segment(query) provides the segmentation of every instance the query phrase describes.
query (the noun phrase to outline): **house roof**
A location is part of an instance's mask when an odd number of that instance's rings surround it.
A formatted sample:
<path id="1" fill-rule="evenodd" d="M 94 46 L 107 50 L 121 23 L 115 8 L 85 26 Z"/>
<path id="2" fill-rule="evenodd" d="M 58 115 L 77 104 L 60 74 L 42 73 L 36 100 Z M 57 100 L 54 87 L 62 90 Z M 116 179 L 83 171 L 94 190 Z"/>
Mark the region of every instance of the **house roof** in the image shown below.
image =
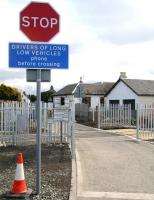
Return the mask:
<path id="1" fill-rule="evenodd" d="M 55 92 L 53 96 L 57 96 L 66 95 L 72 95 L 74 90 L 77 85 L 77 83 L 73 84 L 71 84 L 64 87 L 57 92 L 56 93 Z"/>
<path id="2" fill-rule="evenodd" d="M 112 87 L 114 83 L 110 82 L 104 82 L 102 83 L 98 83 L 88 84 L 82 83 L 81 86 L 83 88 L 85 96 L 86 95 L 105 95 L 106 92 Z"/>
<path id="3" fill-rule="evenodd" d="M 69 85 L 66 86 L 54 94 L 54 96 L 68 95 L 72 95 L 74 92 L 75 88 L 79 85 L 82 89 L 85 95 L 105 95 L 106 92 L 112 87 L 114 83 L 109 82 L 105 82 L 103 83 L 95 83 L 91 84 L 85 83 L 79 83 L 79 84 L 77 83 Z"/>
<path id="4" fill-rule="evenodd" d="M 149 80 L 133 79 L 119 79 L 111 88 L 106 94 L 105 96 L 107 96 L 120 81 L 121 81 L 130 88 L 133 92 L 139 96 L 154 96 L 154 82 L 153 80 Z"/>

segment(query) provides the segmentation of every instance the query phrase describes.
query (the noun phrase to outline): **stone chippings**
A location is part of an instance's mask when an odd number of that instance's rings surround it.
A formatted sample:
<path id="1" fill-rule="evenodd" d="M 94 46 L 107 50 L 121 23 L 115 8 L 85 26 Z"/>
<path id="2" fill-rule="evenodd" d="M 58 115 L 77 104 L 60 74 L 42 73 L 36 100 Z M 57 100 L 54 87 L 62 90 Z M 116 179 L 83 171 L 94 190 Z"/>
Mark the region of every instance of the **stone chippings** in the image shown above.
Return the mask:
<path id="1" fill-rule="evenodd" d="M 59 144 L 51 144 L 49 145 L 42 145 L 42 151 L 41 178 L 41 195 L 39 196 L 35 195 L 35 189 L 36 181 L 35 183 L 36 171 L 36 149 L 35 145 L 31 145 L 19 147 L 7 146 L 9 147 L 0 147 L 0 199 L 4 199 L 3 194 L 10 190 L 15 175 L 16 165 L 17 156 L 18 152 L 22 152 L 24 160 L 24 168 L 25 176 L 27 187 L 33 190 L 32 196 L 29 198 L 32 200 L 68 200 L 70 191 L 71 183 L 71 155 L 70 150 L 67 144 L 57 145 Z"/>

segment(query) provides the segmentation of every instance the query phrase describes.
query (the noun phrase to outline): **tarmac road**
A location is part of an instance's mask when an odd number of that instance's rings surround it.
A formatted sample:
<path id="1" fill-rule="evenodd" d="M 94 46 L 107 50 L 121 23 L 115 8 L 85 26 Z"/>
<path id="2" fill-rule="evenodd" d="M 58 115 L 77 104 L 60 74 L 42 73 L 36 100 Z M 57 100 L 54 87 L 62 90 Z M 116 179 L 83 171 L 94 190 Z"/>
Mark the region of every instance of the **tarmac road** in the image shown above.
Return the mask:
<path id="1" fill-rule="evenodd" d="M 132 139 L 127 136 L 122 135 L 103 131 L 88 127 L 82 125 L 76 124 L 75 131 L 76 136 L 77 164 L 77 200 L 111 200 L 154 200 L 154 145 L 144 142 L 138 142 Z"/>

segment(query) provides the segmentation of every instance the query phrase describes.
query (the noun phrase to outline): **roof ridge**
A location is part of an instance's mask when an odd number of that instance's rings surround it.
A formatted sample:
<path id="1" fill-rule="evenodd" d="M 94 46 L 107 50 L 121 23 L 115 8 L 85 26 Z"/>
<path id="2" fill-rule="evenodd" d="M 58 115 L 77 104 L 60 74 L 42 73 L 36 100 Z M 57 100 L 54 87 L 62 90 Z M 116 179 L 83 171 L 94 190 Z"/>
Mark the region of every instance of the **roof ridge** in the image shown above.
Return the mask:
<path id="1" fill-rule="evenodd" d="M 124 78 L 120 78 L 120 79 L 125 81 L 126 80 L 130 80 L 143 81 L 150 81 L 154 82 L 154 80 L 142 79 L 136 79 Z"/>

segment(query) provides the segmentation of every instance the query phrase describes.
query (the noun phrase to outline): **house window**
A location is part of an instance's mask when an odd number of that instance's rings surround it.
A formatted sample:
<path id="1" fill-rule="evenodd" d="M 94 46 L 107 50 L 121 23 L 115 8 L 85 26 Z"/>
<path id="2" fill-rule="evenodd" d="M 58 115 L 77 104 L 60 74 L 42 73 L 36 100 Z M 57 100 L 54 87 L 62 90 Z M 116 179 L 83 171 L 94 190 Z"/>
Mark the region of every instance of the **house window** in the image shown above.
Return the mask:
<path id="1" fill-rule="evenodd" d="M 126 105 L 130 104 L 131 106 L 131 110 L 135 110 L 135 99 L 124 99 L 123 102 L 124 105 Z"/>
<path id="2" fill-rule="evenodd" d="M 119 104 L 119 100 L 109 100 L 109 104 L 114 105 L 118 105 Z"/>
<path id="3" fill-rule="evenodd" d="M 100 97 L 100 104 L 104 104 L 104 97 Z"/>
<path id="4" fill-rule="evenodd" d="M 65 97 L 61 97 L 60 101 L 61 105 L 65 105 Z"/>
<path id="5" fill-rule="evenodd" d="M 82 103 L 89 104 L 87 105 L 91 106 L 91 97 L 85 97 L 83 98 L 82 99 Z"/>

